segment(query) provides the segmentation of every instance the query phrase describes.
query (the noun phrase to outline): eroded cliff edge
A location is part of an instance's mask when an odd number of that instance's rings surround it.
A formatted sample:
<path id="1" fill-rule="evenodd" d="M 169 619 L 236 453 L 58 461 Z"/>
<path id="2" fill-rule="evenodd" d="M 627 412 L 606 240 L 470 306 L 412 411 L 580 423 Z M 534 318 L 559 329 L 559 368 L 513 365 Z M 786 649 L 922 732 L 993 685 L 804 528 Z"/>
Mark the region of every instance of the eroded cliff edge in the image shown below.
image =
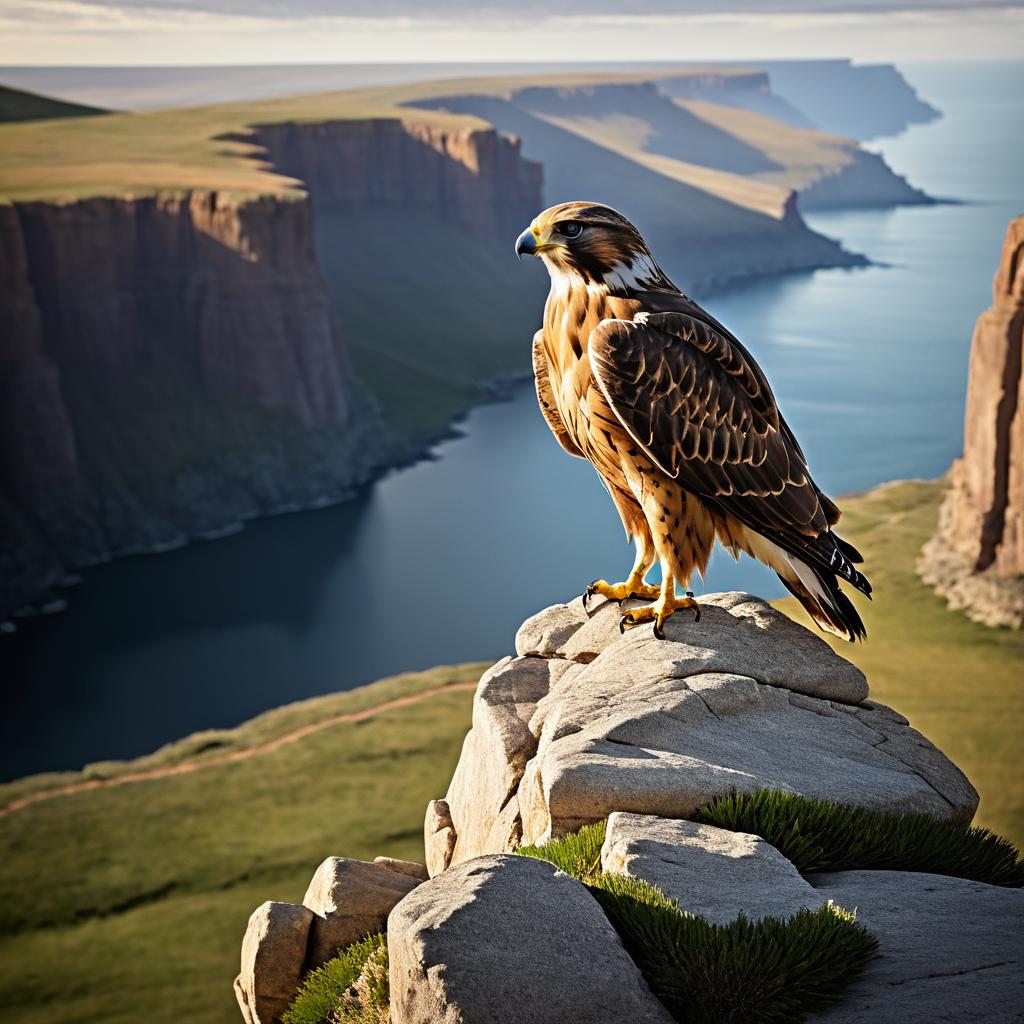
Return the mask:
<path id="1" fill-rule="evenodd" d="M 924 549 L 919 565 L 921 576 L 949 601 L 951 607 L 964 610 L 972 619 L 991 625 L 1024 626 L 1024 407 L 1022 400 L 1022 348 L 1024 344 L 1024 215 L 1010 222 L 993 284 L 993 305 L 977 319 L 972 340 L 964 432 L 964 454 L 950 470 L 950 486 L 940 512 L 938 532 Z"/>
<path id="2" fill-rule="evenodd" d="M 415 446 L 386 427 L 377 402 L 354 374 L 332 290 L 345 287 L 344 278 L 324 279 L 315 253 L 338 239 L 314 236 L 314 203 L 307 194 L 243 196 L 198 190 L 136 198 L 96 198 L 64 203 L 29 202 L 0 205 L 0 614 L 54 602 L 52 591 L 74 569 L 126 553 L 162 550 L 233 529 L 248 518 L 340 501 L 381 468 L 414 456 Z M 268 154 L 309 179 L 311 194 L 371 220 L 459 219 L 480 225 L 517 224 L 539 207 L 539 169 L 521 159 L 514 144 L 491 131 L 426 130 L 396 120 L 277 126 L 261 130 Z M 345 258 L 355 258 L 365 241 L 354 223 Z"/>

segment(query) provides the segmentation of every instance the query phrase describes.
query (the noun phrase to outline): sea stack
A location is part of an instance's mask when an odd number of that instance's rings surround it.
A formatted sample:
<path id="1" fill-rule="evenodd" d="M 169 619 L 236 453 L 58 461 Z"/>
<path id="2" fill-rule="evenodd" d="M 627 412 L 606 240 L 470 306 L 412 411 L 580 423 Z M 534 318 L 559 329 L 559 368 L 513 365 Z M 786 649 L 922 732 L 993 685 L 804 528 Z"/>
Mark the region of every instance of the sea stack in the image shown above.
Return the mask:
<path id="1" fill-rule="evenodd" d="M 1024 623 L 1024 407 L 1022 403 L 1022 340 L 1024 336 L 1024 215 L 1010 222 L 993 286 L 993 305 L 977 319 L 972 341 L 964 432 L 964 455 L 954 463 L 950 475 L 951 485 L 941 510 L 937 532 L 925 547 L 918 567 L 922 577 L 949 601 L 951 607 L 963 610 L 970 618 L 986 624 L 1020 628 Z"/>

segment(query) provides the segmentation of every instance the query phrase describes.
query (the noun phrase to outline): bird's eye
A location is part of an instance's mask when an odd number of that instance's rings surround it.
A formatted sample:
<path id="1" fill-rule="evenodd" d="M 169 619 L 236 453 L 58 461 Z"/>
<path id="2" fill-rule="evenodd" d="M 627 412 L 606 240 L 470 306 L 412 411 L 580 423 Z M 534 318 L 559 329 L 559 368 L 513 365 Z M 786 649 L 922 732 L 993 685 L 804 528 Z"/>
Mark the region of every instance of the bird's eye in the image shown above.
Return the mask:
<path id="1" fill-rule="evenodd" d="M 557 231 L 564 237 L 568 239 L 573 239 L 577 238 L 582 234 L 583 226 L 580 222 L 563 222 L 557 226 Z"/>

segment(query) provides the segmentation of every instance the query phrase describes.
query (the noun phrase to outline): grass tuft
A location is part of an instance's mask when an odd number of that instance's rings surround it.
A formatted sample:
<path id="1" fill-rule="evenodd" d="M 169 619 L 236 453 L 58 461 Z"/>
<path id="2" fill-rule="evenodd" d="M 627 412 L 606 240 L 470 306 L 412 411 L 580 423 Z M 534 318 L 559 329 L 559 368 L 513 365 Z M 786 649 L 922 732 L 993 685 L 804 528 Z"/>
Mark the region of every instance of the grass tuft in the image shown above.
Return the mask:
<path id="1" fill-rule="evenodd" d="M 726 1024 L 745 1021 L 754 1024 L 794 1024 L 807 1014 L 833 1005 L 877 950 L 877 941 L 850 913 L 829 903 L 816 911 L 802 910 L 786 920 L 771 918 L 753 921 L 741 916 L 726 925 L 716 925 L 683 910 L 656 887 L 644 881 L 600 872 L 600 850 L 606 826 L 603 822 L 542 846 L 522 847 L 518 853 L 547 860 L 581 880 L 597 899 L 651 988 L 678 1021 L 690 1024 Z"/>
<path id="2" fill-rule="evenodd" d="M 386 938 L 379 932 L 349 946 L 334 958 L 310 973 L 304 981 L 290 1007 L 282 1017 L 282 1024 L 376 1024 L 388 1020 L 389 1006 L 388 964 Z"/>
<path id="3" fill-rule="evenodd" d="M 929 872 L 1010 887 L 1024 886 L 1024 864 L 1013 844 L 984 828 L 937 820 L 926 815 L 888 813 L 775 791 L 763 791 L 747 794 L 731 794 L 713 800 L 694 815 L 695 820 L 726 829 L 759 835 L 779 850 L 803 873 L 867 869 Z"/>
<path id="4" fill-rule="evenodd" d="M 591 884 L 602 875 L 601 862 L 601 852 L 606 832 L 606 820 L 582 828 L 578 831 L 541 846 L 531 845 L 520 847 L 516 852 L 520 855 L 549 861 L 564 872 L 587 884 Z"/>
<path id="5" fill-rule="evenodd" d="M 743 916 L 722 926 L 683 911 L 657 888 L 639 880 L 605 875 L 599 885 L 590 887 L 651 988 L 678 1021 L 711 1024 L 735 1022 L 793 1022 L 835 1004 L 877 950 L 877 941 L 850 913 L 829 903 L 814 911 L 803 909 L 788 919 L 766 918 L 754 922 Z"/>

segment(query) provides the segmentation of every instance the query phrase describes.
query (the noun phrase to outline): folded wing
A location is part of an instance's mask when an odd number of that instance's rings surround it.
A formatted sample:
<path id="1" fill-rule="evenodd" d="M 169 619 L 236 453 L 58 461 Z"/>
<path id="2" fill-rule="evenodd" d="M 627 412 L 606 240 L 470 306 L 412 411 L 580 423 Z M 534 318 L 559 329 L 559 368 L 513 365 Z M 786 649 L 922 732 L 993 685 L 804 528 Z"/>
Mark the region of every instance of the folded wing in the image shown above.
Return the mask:
<path id="1" fill-rule="evenodd" d="M 834 535 L 829 527 L 838 520 L 838 508 L 814 485 L 801 449 L 781 415 L 763 372 L 740 342 L 688 300 L 680 296 L 681 310 L 638 314 L 633 321 L 607 320 L 590 334 L 589 350 L 592 372 L 607 401 L 632 438 L 663 471 L 719 512 L 729 515 L 824 576 L 820 586 L 829 591 L 827 577 L 837 575 L 869 594 L 870 585 L 851 563 L 861 558 L 854 548 Z"/>

